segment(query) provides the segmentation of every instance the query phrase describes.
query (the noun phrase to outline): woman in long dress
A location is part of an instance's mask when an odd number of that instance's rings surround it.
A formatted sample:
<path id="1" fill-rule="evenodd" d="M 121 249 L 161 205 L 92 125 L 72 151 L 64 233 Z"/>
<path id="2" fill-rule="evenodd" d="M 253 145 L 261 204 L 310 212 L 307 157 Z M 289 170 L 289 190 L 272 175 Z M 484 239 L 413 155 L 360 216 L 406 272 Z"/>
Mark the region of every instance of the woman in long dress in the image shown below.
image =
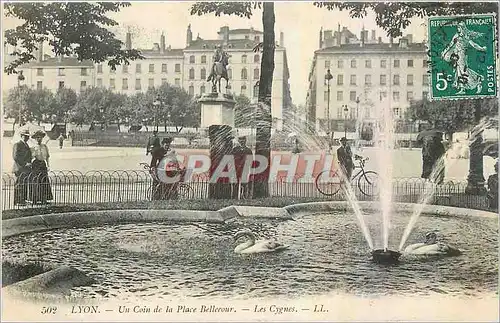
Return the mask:
<path id="1" fill-rule="evenodd" d="M 31 137 L 36 140 L 37 144 L 31 148 L 33 157 L 31 179 L 31 195 L 33 204 L 47 204 L 47 202 L 53 199 L 53 196 L 48 176 L 48 171 L 50 154 L 46 144 L 42 143 L 42 139 L 45 137 L 45 133 L 41 131 L 38 131 Z"/>

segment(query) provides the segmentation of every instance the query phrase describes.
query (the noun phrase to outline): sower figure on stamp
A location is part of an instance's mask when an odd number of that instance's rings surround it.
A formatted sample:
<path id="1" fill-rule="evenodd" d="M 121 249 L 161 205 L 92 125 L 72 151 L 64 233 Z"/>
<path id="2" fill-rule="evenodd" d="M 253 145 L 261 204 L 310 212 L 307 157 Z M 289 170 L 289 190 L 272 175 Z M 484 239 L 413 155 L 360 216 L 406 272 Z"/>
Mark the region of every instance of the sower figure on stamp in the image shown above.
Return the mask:
<path id="1" fill-rule="evenodd" d="M 13 145 L 13 156 L 14 162 L 13 171 L 16 177 L 16 181 L 14 189 L 14 205 L 26 205 L 26 202 L 28 190 L 28 179 L 30 175 L 31 171 L 31 165 L 32 155 L 31 150 L 27 143 L 29 139 L 29 130 L 26 130 L 20 133 L 22 139 Z"/>
<path id="2" fill-rule="evenodd" d="M 227 65 L 229 64 L 229 55 L 223 50 L 221 45 L 218 45 L 213 56 L 213 61 L 214 61 L 211 72 L 207 79 L 207 82 L 212 82 L 212 92 L 217 92 L 217 83 L 218 85 L 218 92 L 221 93 L 221 80 L 222 78 L 226 80 L 226 89 L 229 88 L 229 81 L 227 69 Z"/>

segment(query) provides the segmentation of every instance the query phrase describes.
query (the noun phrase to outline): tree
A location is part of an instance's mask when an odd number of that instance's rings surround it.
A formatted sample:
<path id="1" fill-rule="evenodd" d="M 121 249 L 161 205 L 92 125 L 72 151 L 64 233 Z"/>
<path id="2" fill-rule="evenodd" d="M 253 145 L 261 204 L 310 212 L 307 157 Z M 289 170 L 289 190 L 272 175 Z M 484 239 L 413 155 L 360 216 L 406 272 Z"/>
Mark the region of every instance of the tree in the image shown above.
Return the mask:
<path id="1" fill-rule="evenodd" d="M 380 27 L 391 37 L 396 37 L 401 36 L 404 29 L 409 26 L 412 18 L 441 15 L 461 15 L 487 13 L 498 13 L 498 2 L 431 2 L 427 3 L 415 2 L 368 2 L 364 3 L 346 2 L 315 2 L 314 5 L 318 7 L 324 7 L 329 10 L 348 10 L 351 17 L 356 18 L 365 18 L 368 10 L 372 10 L 376 16 L 376 23 Z M 471 144 L 470 151 L 468 185 L 466 191 L 472 194 L 485 193 L 483 171 L 482 146 L 482 135 L 480 132 L 474 139 Z M 484 100 L 476 99 L 471 108 L 473 112 L 475 124 L 479 124 L 483 116 L 482 106 Z"/>
<path id="2" fill-rule="evenodd" d="M 20 123 L 23 121 L 21 119 L 25 120 L 24 114 L 25 114 L 27 98 L 30 96 L 33 91 L 25 85 L 21 86 L 18 86 L 9 90 L 4 102 L 5 114 L 8 118 L 14 118 L 13 128 L 16 123 Z"/>
<path id="3" fill-rule="evenodd" d="M 79 125 L 98 122 L 104 125 L 108 123 L 113 115 L 112 106 L 113 97 L 115 93 L 108 89 L 100 87 L 89 87 L 79 95 L 76 103 L 71 113 L 72 117 L 72 121 Z"/>
<path id="4" fill-rule="evenodd" d="M 254 197 L 265 197 L 269 196 L 268 187 L 268 183 L 270 168 L 270 146 L 272 119 L 271 110 L 271 97 L 274 67 L 274 60 L 275 38 L 274 27 L 275 23 L 274 2 L 200 2 L 195 4 L 191 8 L 191 14 L 204 15 L 202 14 L 213 13 L 218 17 L 222 14 L 250 18 L 253 14 L 253 10 L 262 8 L 263 38 L 263 42 L 256 46 L 255 50 L 262 50 L 261 69 L 261 73 L 259 83 L 258 107 L 256 116 L 258 121 L 256 127 L 256 141 L 255 154 L 265 158 L 269 161 L 265 171 L 255 178 L 254 189 Z"/>
<path id="5" fill-rule="evenodd" d="M 74 89 L 67 88 L 63 87 L 58 89 L 54 97 L 55 104 L 53 105 L 54 109 L 50 113 L 51 117 L 52 115 L 51 122 L 56 123 L 62 122 L 66 123 L 68 121 L 69 113 L 73 109 L 76 104 L 77 100 L 77 95 Z"/>
<path id="6" fill-rule="evenodd" d="M 247 96 L 243 95 L 239 95 L 235 97 L 236 104 L 235 105 L 235 127 L 246 128 L 254 126 L 255 114 L 254 116 L 255 110 L 254 112 L 255 107 L 251 105 L 251 101 Z"/>
<path id="7" fill-rule="evenodd" d="M 21 24 L 13 29 L 6 29 L 5 34 L 5 42 L 17 48 L 12 54 L 16 58 L 5 67 L 5 72 L 9 74 L 16 73 L 16 68 L 23 64 L 28 63 L 36 57 L 32 54 L 38 49 L 41 42 L 48 43 L 56 55 L 66 56 L 75 55 L 80 60 L 91 60 L 97 63 L 108 61 L 108 65 L 113 67 L 142 57 L 138 51 L 133 49 L 122 49 L 123 42 L 117 39 L 114 34 L 106 28 L 118 25 L 116 21 L 108 17 L 108 12 L 118 12 L 123 7 L 128 7 L 131 3 L 121 2 L 28 2 L 4 3 L 4 16 L 21 20 Z"/>

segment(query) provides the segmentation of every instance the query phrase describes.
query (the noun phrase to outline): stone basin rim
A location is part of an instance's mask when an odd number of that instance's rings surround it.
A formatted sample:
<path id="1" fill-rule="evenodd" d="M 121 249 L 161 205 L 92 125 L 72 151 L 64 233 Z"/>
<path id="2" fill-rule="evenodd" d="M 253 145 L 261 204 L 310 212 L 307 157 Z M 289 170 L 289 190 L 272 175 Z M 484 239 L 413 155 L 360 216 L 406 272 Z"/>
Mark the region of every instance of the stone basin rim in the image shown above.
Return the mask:
<path id="1" fill-rule="evenodd" d="M 166 222 L 174 222 L 181 223 L 192 222 L 223 223 L 228 220 L 239 217 L 254 218 L 267 218 L 287 220 L 292 220 L 297 217 L 341 210 L 351 210 L 350 204 L 346 201 L 314 202 L 294 204 L 282 208 L 255 206 L 229 206 L 217 211 L 172 210 L 150 209 L 131 209 L 88 211 L 46 214 L 2 220 L 2 237 L 9 237 L 43 231 L 66 228 L 73 228 L 94 227 L 104 225 L 115 225 L 135 223 Z M 437 205 L 425 205 L 421 214 L 434 215 L 468 217 L 468 216 L 498 219 L 497 213 L 480 210 Z M 393 210 L 397 212 L 412 212 L 417 204 L 409 203 L 392 203 Z M 359 205 L 362 210 L 369 211 L 379 210 L 380 202 L 360 201 Z M 267 214 L 261 215 L 264 209 Z"/>

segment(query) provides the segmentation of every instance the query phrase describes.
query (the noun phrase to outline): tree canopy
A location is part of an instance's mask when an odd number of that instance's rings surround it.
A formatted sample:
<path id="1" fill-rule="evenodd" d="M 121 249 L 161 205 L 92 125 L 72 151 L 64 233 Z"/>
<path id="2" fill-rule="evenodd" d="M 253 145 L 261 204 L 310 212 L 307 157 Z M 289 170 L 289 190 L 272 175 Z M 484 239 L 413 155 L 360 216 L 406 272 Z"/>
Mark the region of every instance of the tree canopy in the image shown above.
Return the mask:
<path id="1" fill-rule="evenodd" d="M 9 74 L 16 73 L 16 68 L 35 59 L 34 53 L 38 50 L 41 42 L 49 45 L 55 55 L 67 56 L 74 55 L 80 60 L 90 60 L 96 63 L 107 61 L 109 66 L 114 67 L 142 57 L 139 51 L 132 49 L 122 49 L 123 43 L 107 28 L 118 25 L 116 21 L 108 17 L 107 13 L 120 11 L 121 8 L 131 6 L 126 2 L 17 2 L 4 4 L 4 16 L 21 20 L 21 24 L 15 28 L 5 30 L 5 43 L 16 47 L 15 51 L 11 53 L 15 58 L 12 62 L 5 66 L 5 72 Z"/>

